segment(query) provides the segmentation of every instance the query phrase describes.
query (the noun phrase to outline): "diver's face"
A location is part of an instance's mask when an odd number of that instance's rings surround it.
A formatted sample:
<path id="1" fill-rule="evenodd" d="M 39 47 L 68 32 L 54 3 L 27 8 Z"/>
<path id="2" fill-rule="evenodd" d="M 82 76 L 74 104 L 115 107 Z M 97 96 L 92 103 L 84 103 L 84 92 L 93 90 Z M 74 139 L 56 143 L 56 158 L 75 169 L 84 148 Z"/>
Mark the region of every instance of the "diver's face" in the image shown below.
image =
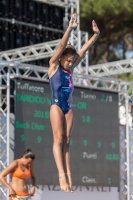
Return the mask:
<path id="1" fill-rule="evenodd" d="M 27 166 L 28 165 L 32 165 L 33 164 L 33 160 L 30 158 L 28 158 L 24 157 L 23 160 L 23 164 Z"/>
<path id="2" fill-rule="evenodd" d="M 72 67 L 75 61 L 76 61 L 77 55 L 69 55 L 61 57 L 60 61 L 62 66 L 64 70 L 68 71 L 71 70 Z"/>

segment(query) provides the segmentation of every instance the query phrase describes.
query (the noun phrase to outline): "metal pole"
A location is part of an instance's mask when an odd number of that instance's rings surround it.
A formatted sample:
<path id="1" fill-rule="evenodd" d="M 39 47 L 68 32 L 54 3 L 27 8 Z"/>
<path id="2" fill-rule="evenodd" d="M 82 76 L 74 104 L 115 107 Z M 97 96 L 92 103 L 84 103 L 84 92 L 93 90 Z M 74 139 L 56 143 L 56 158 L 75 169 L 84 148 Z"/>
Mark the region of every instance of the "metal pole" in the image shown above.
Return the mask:
<path id="1" fill-rule="evenodd" d="M 127 159 L 126 157 L 127 164 L 126 162 L 127 166 L 127 200 L 130 200 L 130 158 L 129 145 L 130 147 L 129 142 L 129 138 L 130 140 L 129 135 L 129 131 L 128 116 L 128 103 L 129 105 L 128 99 L 127 86 L 126 88 L 125 99 L 126 113 L 126 140 L 127 144 L 126 145 L 126 155 Z"/>
<path id="2" fill-rule="evenodd" d="M 9 165 L 9 161 L 10 151 L 10 135 L 9 131 L 10 123 L 10 73 L 7 73 L 7 117 L 6 115 L 7 121 L 7 167 Z M 10 181 L 9 174 L 7 177 L 7 181 L 9 184 Z M 7 198 L 9 195 L 9 190 L 7 190 Z"/>
<path id="3" fill-rule="evenodd" d="M 86 53 L 85 58 L 86 56 L 86 70 L 85 74 L 88 75 L 89 61 L 89 49 Z M 86 32 L 85 39 L 86 37 L 85 41 L 87 42 L 88 40 L 89 34 L 87 33 Z"/>
<path id="4" fill-rule="evenodd" d="M 2 112 L 0 112 L 0 135 L 2 134 Z M 0 136 L 0 138 L 0 155 L 1 155 L 2 155 L 2 140 Z M 1 109 L 2 97 L 2 89 L 0 89 L 0 107 Z M 0 77 L 0 87 L 2 84 L 2 77 Z M 2 192 L 0 189 L 0 199 L 2 199 Z M 2 167 L 0 163 L 0 172 L 2 169 Z M 2 185 L 0 182 L 0 187 L 1 189 Z M 0 162 L 1 160 L 1 156 L 0 156 Z"/>
<path id="5" fill-rule="evenodd" d="M 79 29 L 77 35 L 78 33 L 78 42 L 77 40 L 78 44 L 78 52 L 81 48 L 81 42 L 82 44 L 81 37 L 81 31 Z M 82 73 L 81 70 L 82 70 L 81 67 L 81 61 L 78 65 L 79 72 Z"/>
<path id="6" fill-rule="evenodd" d="M 79 17 L 80 13 L 80 4 L 79 6 L 80 2 L 79 0 L 76 1 L 77 5 L 76 7 L 77 9 L 77 13 L 76 11 L 77 15 L 77 20 L 79 24 L 77 28 L 77 31 L 80 30 L 80 15 Z"/>

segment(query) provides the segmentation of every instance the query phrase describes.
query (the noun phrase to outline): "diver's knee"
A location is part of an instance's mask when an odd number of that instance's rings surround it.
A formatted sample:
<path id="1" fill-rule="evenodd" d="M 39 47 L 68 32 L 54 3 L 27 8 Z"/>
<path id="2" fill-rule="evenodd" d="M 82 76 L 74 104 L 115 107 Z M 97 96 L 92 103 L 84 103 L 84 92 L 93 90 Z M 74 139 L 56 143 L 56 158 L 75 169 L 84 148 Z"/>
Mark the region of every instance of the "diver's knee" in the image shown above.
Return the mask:
<path id="1" fill-rule="evenodd" d="M 61 135 L 59 136 L 55 136 L 54 139 L 54 143 L 57 144 L 62 145 L 63 143 L 63 136 Z"/>

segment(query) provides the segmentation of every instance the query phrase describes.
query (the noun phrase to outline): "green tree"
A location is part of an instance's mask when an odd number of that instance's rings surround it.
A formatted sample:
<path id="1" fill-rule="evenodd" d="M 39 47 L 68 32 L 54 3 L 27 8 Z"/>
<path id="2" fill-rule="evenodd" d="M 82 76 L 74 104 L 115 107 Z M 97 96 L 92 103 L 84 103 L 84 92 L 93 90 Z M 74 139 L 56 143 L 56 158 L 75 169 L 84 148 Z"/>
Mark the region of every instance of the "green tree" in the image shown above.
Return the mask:
<path id="1" fill-rule="evenodd" d="M 90 65 L 118 60 L 125 59 L 130 52 L 132 57 L 133 57 L 133 0 L 98 0 L 80 0 L 80 14 L 81 20 L 80 18 L 81 25 L 80 29 L 89 32 L 89 37 L 93 34 L 91 25 L 91 21 L 94 19 L 98 25 L 99 28 L 101 33 L 99 38 L 96 43 L 92 46 L 89 52 L 89 59 Z"/>

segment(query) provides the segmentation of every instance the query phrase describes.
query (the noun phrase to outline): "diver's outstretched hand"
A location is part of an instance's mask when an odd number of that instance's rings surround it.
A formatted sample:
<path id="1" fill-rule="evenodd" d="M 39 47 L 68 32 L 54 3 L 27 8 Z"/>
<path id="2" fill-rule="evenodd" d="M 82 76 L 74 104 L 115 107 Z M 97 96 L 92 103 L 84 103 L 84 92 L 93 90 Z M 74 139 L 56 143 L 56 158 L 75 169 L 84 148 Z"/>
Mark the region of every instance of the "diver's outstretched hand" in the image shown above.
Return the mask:
<path id="1" fill-rule="evenodd" d="M 74 29 L 75 28 L 78 26 L 77 19 L 77 14 L 76 13 L 72 15 L 70 20 L 69 23 L 69 27 Z"/>
<path id="2" fill-rule="evenodd" d="M 94 32 L 94 33 L 99 34 L 100 34 L 100 32 L 97 25 L 95 21 L 93 19 L 92 24 L 92 28 Z"/>

